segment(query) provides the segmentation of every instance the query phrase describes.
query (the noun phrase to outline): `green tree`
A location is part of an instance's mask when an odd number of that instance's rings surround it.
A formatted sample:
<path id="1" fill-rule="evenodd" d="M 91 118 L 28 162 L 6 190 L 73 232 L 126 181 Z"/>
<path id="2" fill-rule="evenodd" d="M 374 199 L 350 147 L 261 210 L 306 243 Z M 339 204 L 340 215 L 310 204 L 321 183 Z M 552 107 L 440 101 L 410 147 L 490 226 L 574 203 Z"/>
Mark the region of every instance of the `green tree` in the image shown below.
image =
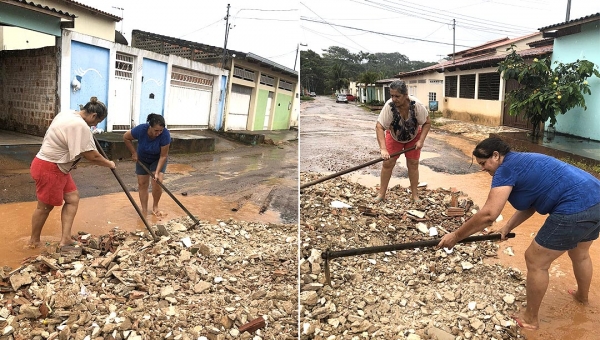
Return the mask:
<path id="1" fill-rule="evenodd" d="M 330 80 L 331 86 L 337 91 L 348 87 L 350 82 L 346 75 L 346 70 L 345 66 L 341 63 L 336 63 L 331 67 L 330 74 Z"/>
<path id="2" fill-rule="evenodd" d="M 514 79 L 520 83 L 520 87 L 508 93 L 507 98 L 510 104 L 509 111 L 510 115 L 521 115 L 531 123 L 533 127 L 532 135 L 538 138 L 540 124 L 550 120 L 550 126 L 555 126 L 557 113 L 563 114 L 575 107 L 581 107 L 586 110 L 584 94 L 591 94 L 590 87 L 586 79 L 593 75 L 600 78 L 600 73 L 592 62 L 585 60 L 579 60 L 566 64 L 555 61 L 556 66 L 552 69 L 550 58 L 536 59 L 531 62 L 526 62 L 515 50 L 511 45 L 512 52 L 499 64 L 498 70 L 502 75 L 503 79 L 508 80 Z"/>

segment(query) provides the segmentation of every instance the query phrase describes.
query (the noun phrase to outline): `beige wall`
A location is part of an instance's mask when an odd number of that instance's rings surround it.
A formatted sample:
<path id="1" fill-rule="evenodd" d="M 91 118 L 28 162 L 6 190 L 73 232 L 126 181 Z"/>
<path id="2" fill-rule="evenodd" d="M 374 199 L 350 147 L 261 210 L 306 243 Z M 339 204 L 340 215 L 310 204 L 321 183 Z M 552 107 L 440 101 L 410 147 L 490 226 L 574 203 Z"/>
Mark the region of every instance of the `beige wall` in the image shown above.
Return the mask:
<path id="1" fill-rule="evenodd" d="M 55 37 L 50 35 L 45 34 L 16 27 L 0 27 L 1 44 L 0 49 L 5 50 L 14 50 L 33 49 L 55 45 Z"/>
<path id="2" fill-rule="evenodd" d="M 480 124 L 492 126 L 498 126 L 502 124 L 502 110 L 503 100 L 484 100 L 444 97 L 444 108 L 442 111 L 445 117 L 460 120 L 474 122 Z M 496 67 L 490 67 L 488 68 L 478 69 L 462 71 L 448 72 L 444 74 L 445 76 L 477 74 L 482 73 L 489 73 L 498 71 Z M 504 82 L 501 78 L 500 85 L 499 99 L 503 97 L 504 89 Z M 475 85 L 475 99 L 478 96 L 477 89 L 479 78 L 477 75 Z M 460 88 L 460 76 L 458 85 Z"/>
<path id="3" fill-rule="evenodd" d="M 67 12 L 76 15 L 75 24 L 75 28 L 70 30 L 109 41 L 114 42 L 116 22 L 112 19 L 106 16 L 91 12 L 91 11 L 81 7 L 61 1 L 51 0 L 38 0 L 36 3 Z"/>
<path id="4" fill-rule="evenodd" d="M 436 72 L 432 72 L 426 74 L 409 77 L 400 78 L 406 82 L 409 89 L 409 94 L 413 95 L 429 109 L 429 92 L 435 92 L 438 103 L 438 111 L 443 111 L 444 103 L 443 99 L 444 93 L 444 86 L 443 82 L 444 78 L 444 74 Z M 420 83 L 417 81 L 425 79 L 426 83 Z M 438 81 L 443 81 L 440 83 L 436 82 Z"/>

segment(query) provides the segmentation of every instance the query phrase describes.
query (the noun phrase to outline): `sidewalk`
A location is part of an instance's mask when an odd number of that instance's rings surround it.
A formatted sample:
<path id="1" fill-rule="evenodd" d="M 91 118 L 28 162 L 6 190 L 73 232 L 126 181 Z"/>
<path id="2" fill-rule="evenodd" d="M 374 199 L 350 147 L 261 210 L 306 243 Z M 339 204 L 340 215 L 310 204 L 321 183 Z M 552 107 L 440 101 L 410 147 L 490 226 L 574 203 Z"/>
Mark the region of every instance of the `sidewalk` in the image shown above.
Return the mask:
<path id="1" fill-rule="evenodd" d="M 506 140 L 515 150 L 543 153 L 558 158 L 563 159 L 567 158 L 579 162 L 590 165 L 600 166 L 600 141 L 593 140 L 557 134 L 551 141 L 546 137 L 540 138 L 534 142 L 528 135 L 529 131 L 505 126 L 493 127 L 444 118 L 434 118 L 432 123 L 435 128 L 453 133 L 462 135 L 477 142 L 491 136 L 495 136 Z"/>

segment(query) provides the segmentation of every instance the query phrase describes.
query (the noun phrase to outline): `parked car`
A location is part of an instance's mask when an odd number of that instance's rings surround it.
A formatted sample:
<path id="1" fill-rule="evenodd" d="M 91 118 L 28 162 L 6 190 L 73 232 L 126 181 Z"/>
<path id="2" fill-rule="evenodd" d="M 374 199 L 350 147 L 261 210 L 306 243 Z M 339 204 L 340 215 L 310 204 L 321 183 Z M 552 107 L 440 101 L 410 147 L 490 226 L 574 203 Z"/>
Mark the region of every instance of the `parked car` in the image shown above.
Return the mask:
<path id="1" fill-rule="evenodd" d="M 312 97 L 316 97 L 316 93 L 314 92 L 310 92 L 309 96 Z"/>
<path id="2" fill-rule="evenodd" d="M 356 97 L 351 94 L 346 94 L 347 100 L 350 101 L 355 101 L 356 99 Z"/>
<path id="3" fill-rule="evenodd" d="M 348 100 L 345 94 L 338 94 L 336 98 L 336 103 L 342 102 L 343 103 L 347 103 L 348 101 Z"/>

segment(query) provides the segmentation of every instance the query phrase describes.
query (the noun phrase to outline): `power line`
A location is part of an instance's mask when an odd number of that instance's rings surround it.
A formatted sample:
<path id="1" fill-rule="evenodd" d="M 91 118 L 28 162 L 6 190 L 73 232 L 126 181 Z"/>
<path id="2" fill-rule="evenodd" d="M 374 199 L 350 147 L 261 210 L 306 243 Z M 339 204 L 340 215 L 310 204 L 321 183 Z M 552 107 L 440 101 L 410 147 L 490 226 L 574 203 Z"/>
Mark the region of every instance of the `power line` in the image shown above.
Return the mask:
<path id="1" fill-rule="evenodd" d="M 481 22 L 480 20 L 474 19 L 469 19 L 469 17 L 449 12 L 442 13 L 437 13 L 429 9 L 425 10 L 408 5 L 404 1 L 401 8 L 390 5 L 377 2 L 370 0 L 364 0 L 372 5 L 367 5 L 363 3 L 363 5 L 388 11 L 433 22 L 445 24 L 448 24 L 448 13 L 449 13 L 458 18 L 463 17 L 459 20 L 464 20 L 464 22 L 459 21 L 459 23 L 455 26 L 471 30 L 495 33 L 501 32 L 517 34 L 530 33 L 534 29 L 512 29 L 519 26 L 508 26 L 505 24 L 496 24 L 492 21 Z"/>
<path id="2" fill-rule="evenodd" d="M 474 23 L 488 25 L 492 28 L 493 26 L 497 26 L 503 28 L 519 28 L 523 31 L 530 31 L 534 29 L 528 27 L 515 25 L 511 25 L 496 21 L 490 20 L 483 20 L 479 18 L 461 14 L 453 12 L 447 10 L 443 10 L 443 11 L 431 8 L 428 8 L 412 2 L 408 1 L 403 1 L 397 4 L 403 7 L 408 7 L 416 10 L 423 11 L 422 15 L 429 15 L 433 12 L 439 15 L 448 16 L 449 13 L 453 18 L 461 19 L 466 22 L 470 21 Z M 390 2 L 393 0 L 385 0 Z M 421 9 L 421 7 L 425 9 Z"/>
<path id="3" fill-rule="evenodd" d="M 327 23 L 326 21 L 315 12 L 303 3 L 301 1 L 300 4 L 301 4 L 309 10 L 316 15 L 322 20 L 326 23 Z M 346 36 L 345 36 L 346 38 L 354 43 L 358 46 L 367 51 L 370 52 L 369 49 L 368 49 L 357 43 L 353 40 Z M 333 26 L 337 26 L 328 23 L 330 26 L 340 33 L 343 34 L 341 31 L 337 30 L 338 29 Z"/>
<path id="4" fill-rule="evenodd" d="M 193 31 L 180 36 L 178 37 L 181 38 L 183 37 L 199 31 L 203 29 L 207 28 L 220 22 L 225 19 L 222 18 L 208 25 Z"/>
<path id="5" fill-rule="evenodd" d="M 406 39 L 426 42 L 447 45 L 453 45 L 452 43 L 448 43 L 442 42 L 423 39 L 411 37 L 403 36 L 387 33 L 380 32 L 352 27 L 343 25 L 335 24 L 323 21 L 324 22 L 304 17 L 301 17 L 300 20 L 302 20 L 322 24 L 326 24 L 332 26 L 342 27 L 344 28 L 362 31 L 385 36 L 389 36 Z M 457 46 L 471 48 L 471 46 L 459 45 L 454 45 Z"/>

